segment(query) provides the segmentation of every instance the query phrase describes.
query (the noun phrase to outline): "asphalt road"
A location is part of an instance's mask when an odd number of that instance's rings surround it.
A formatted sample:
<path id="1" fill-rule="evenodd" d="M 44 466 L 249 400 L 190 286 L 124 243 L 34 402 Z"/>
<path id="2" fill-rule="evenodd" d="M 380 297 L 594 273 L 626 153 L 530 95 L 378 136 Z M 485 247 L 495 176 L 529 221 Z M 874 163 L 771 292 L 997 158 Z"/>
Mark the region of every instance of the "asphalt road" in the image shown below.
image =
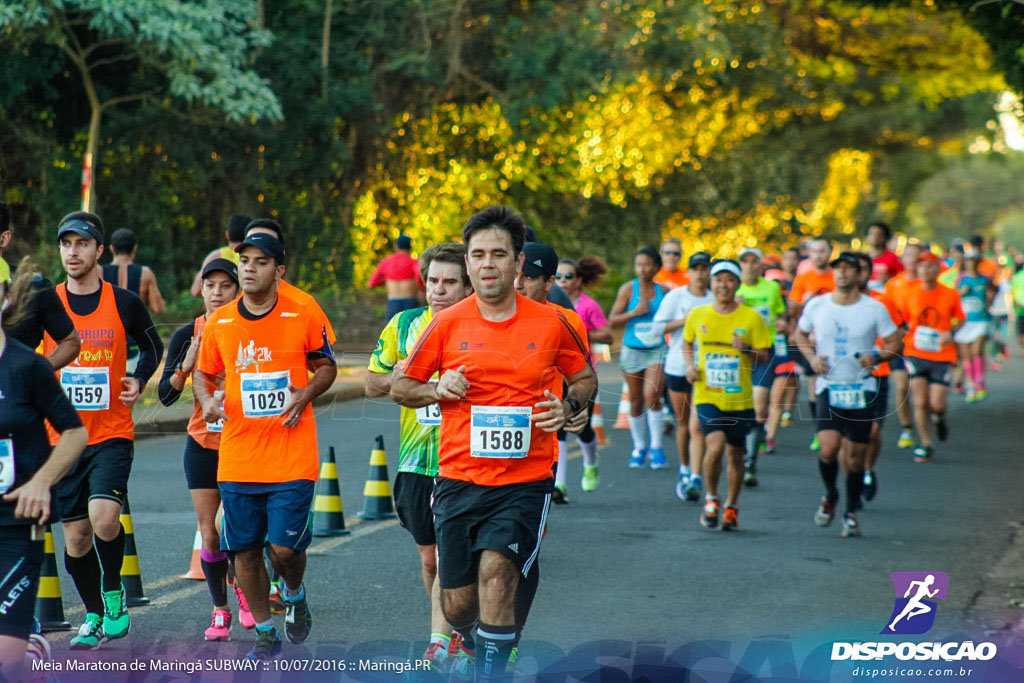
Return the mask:
<path id="1" fill-rule="evenodd" d="M 989 400 L 971 406 L 952 399 L 950 440 L 940 446 L 932 464 L 915 464 L 909 451 L 896 449 L 896 419 L 887 423 L 878 497 L 861 513 L 862 537 L 841 539 L 839 525 L 819 529 L 812 518 L 822 491 L 814 455 L 807 449 L 813 426 L 802 420 L 780 433 L 778 454 L 761 458 L 759 487 L 742 491 L 739 533 L 712 532 L 698 525 L 699 506 L 675 498 L 676 470 L 628 470 L 629 432 L 607 429 L 613 443 L 601 450 L 601 487 L 586 495 L 578 487 L 582 464 L 577 456 L 570 462 L 569 505 L 553 507 L 541 555 L 541 584 L 521 649 L 520 676 L 569 670 L 565 652 L 588 664 L 620 668 L 632 679 L 644 661 L 657 672 L 667 653 L 709 649 L 702 680 L 727 680 L 742 656 L 750 674 L 785 674 L 807 666 L 834 640 L 876 640 L 894 605 L 890 572 L 899 570 L 944 571 L 950 578 L 950 589 L 928 638 L 950 638 L 963 632 L 982 637 L 987 615 L 976 607 L 992 568 L 1009 552 L 1013 535 L 1009 522 L 1022 519 L 1022 472 L 1018 445 L 1024 363 L 1013 359 L 1003 372 L 991 375 Z M 384 400 L 355 400 L 316 409 L 321 451 L 335 447 L 350 537 L 316 540 L 310 551 L 306 585 L 315 621 L 313 635 L 303 647 L 285 644 L 284 659 L 384 657 L 411 659 L 423 651 L 428 633 L 428 606 L 421 585 L 416 551 L 410 536 L 394 522 L 360 522 L 356 517 L 375 435 L 384 434 L 392 480 L 397 458 L 398 408 Z M 183 434 L 139 441 L 130 490 L 143 582 L 152 606 L 132 609 L 133 629 L 126 639 L 104 645 L 98 653 L 67 653 L 65 636 L 53 633 L 56 657 L 102 660 L 157 656 L 170 659 L 233 658 L 249 650 L 253 635 L 236 628 L 230 643 L 204 643 L 202 635 L 212 608 L 204 583 L 176 578 L 187 569 L 196 525 L 182 470 Z M 621 381 L 614 365 L 601 365 L 603 411 L 609 427 L 614 422 Z M 69 620 L 81 624 L 83 609 L 61 563 L 62 587 Z M 762 663 L 759 647 L 782 647 Z M 675 442 L 665 439 L 671 460 Z"/>

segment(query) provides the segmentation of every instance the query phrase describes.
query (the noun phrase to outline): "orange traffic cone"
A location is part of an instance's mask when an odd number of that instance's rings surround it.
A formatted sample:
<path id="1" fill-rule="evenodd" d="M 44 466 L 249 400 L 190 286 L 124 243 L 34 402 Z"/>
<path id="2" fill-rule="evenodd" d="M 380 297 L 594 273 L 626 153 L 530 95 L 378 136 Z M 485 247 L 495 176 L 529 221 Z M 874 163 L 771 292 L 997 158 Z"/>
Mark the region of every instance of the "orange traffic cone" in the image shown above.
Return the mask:
<path id="1" fill-rule="evenodd" d="M 205 573 L 202 567 L 201 557 L 202 543 L 202 537 L 199 525 L 197 524 L 191 556 L 189 569 L 185 574 L 179 575 L 179 578 L 190 580 L 205 580 Z"/>
<path id="2" fill-rule="evenodd" d="M 596 435 L 597 443 L 600 445 L 607 445 L 609 442 L 605 431 L 603 418 L 601 412 L 601 403 L 595 402 L 591 421 L 591 425 Z"/>
<path id="3" fill-rule="evenodd" d="M 631 404 L 629 396 L 628 384 L 623 381 L 616 422 L 613 428 L 620 429 L 629 429 L 629 424 L 628 419 L 631 412 Z"/>

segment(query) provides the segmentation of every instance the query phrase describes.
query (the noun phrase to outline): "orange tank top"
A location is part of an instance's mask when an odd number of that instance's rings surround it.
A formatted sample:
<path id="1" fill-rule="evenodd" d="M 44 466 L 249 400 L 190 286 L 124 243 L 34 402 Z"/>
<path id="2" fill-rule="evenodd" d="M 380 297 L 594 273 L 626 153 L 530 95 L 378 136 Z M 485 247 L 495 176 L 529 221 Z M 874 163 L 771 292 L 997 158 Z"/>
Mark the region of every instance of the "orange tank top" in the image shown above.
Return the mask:
<path id="1" fill-rule="evenodd" d="M 203 448 L 214 450 L 219 450 L 223 423 L 207 423 L 203 416 L 199 402 L 193 397 L 194 409 L 187 426 L 187 432 Z M 193 342 L 194 344 L 205 328 L 206 320 L 205 316 L 200 316 L 194 321 Z M 216 387 L 210 387 L 211 392 L 223 389 L 223 380 L 218 380 Z M 193 373 L 193 386 L 195 381 L 195 377 Z"/>
<path id="2" fill-rule="evenodd" d="M 102 281 L 99 306 L 90 315 L 80 316 L 74 313 L 68 303 L 66 282 L 57 286 L 56 291 L 81 338 L 80 354 L 76 360 L 56 373 L 62 387 L 76 409 L 88 433 L 88 446 L 117 438 L 134 439 L 134 424 L 131 412 L 118 398 L 123 389 L 121 379 L 128 376 L 126 369 L 127 347 L 126 334 L 116 306 L 113 285 Z M 57 343 L 47 334 L 44 339 L 44 354 L 51 354 Z M 47 425 L 51 444 L 56 444 L 60 434 Z"/>

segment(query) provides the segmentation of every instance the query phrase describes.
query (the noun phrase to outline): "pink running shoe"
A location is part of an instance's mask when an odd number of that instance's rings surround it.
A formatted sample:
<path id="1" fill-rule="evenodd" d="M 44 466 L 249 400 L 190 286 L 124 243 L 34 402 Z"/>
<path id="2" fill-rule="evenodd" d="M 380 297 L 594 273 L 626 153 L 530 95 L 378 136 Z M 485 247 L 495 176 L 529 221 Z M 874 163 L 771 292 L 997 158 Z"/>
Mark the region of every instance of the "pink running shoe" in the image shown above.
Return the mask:
<path id="1" fill-rule="evenodd" d="M 223 610 L 214 610 L 210 627 L 205 632 L 205 640 L 210 641 L 228 641 L 229 639 L 232 615 L 229 611 Z"/>
<path id="2" fill-rule="evenodd" d="M 245 597 L 241 588 L 237 584 L 233 587 L 239 603 L 239 624 L 245 629 L 251 629 L 255 627 L 255 621 L 249 608 Z"/>

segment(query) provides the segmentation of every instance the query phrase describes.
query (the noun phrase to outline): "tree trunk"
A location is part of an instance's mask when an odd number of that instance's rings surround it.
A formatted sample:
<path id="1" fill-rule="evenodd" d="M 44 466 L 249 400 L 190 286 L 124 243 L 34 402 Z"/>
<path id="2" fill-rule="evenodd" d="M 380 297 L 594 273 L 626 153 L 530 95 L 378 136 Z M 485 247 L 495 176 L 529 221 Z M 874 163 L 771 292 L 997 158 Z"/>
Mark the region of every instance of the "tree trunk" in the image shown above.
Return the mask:
<path id="1" fill-rule="evenodd" d="M 324 16 L 322 42 L 321 69 L 321 93 L 322 101 L 326 102 L 328 97 L 328 70 L 331 26 L 332 4 L 332 0 L 326 0 L 326 6 Z"/>

